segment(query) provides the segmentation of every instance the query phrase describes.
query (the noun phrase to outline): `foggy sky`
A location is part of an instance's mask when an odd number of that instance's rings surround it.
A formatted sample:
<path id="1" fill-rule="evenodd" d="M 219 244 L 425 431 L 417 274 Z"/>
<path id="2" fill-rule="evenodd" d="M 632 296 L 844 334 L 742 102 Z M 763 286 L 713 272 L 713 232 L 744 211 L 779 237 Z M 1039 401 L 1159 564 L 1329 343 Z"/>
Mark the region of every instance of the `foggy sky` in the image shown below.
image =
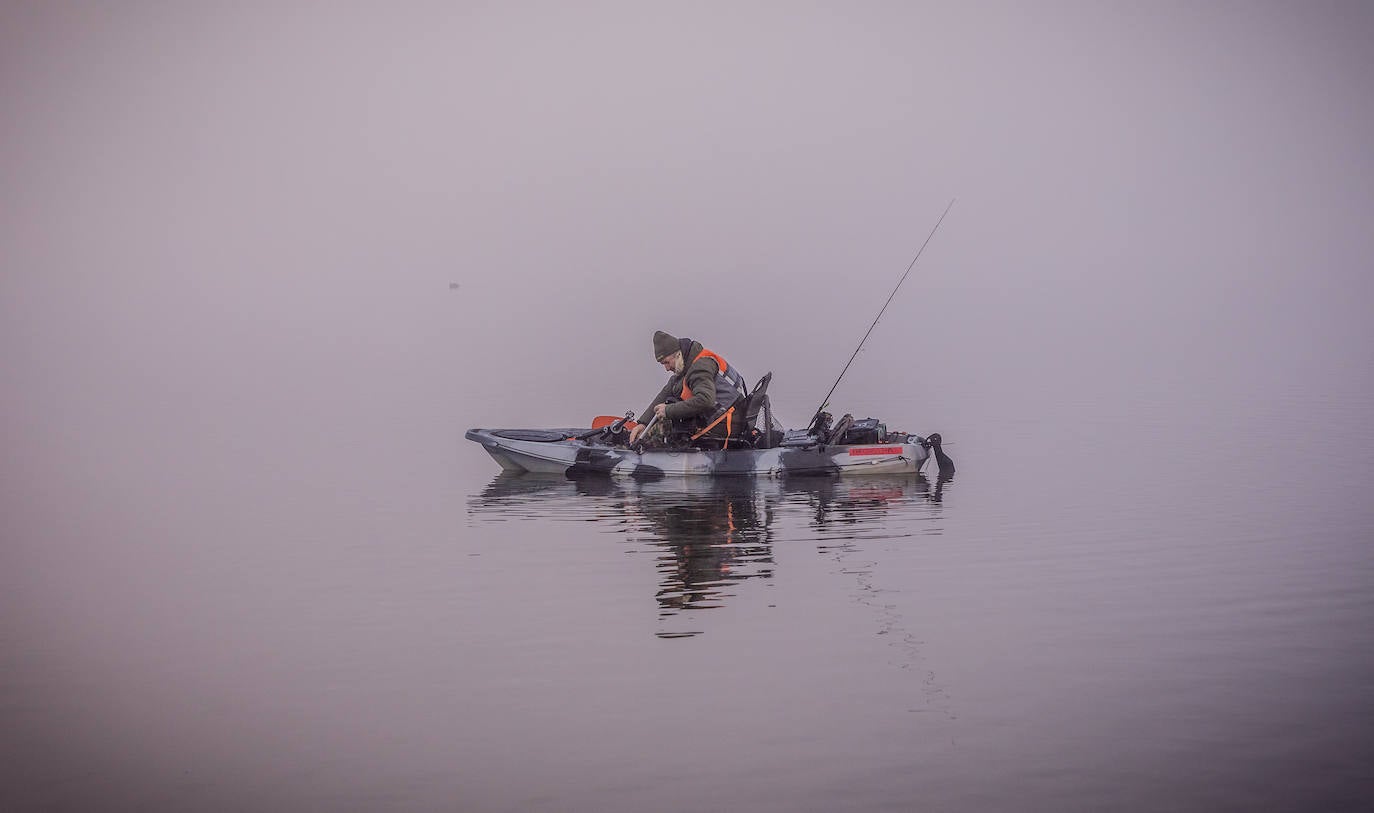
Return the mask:
<path id="1" fill-rule="evenodd" d="M 398 11 L 376 7 L 59 6 L 10 5 L 3 26 L 3 141 L 6 369 L 20 395 L 6 404 L 9 427 L 93 391 L 116 400 L 131 380 L 147 395 L 179 399 L 178 373 L 213 365 L 214 396 L 342 376 L 361 363 L 418 375 L 460 345 L 463 369 L 523 393 L 531 371 L 576 414 L 638 407 L 657 374 L 642 363 L 654 328 L 697 337 L 732 354 L 751 377 L 773 368 L 779 400 L 811 401 L 823 393 L 948 199 L 960 201 L 870 345 L 891 365 L 913 350 L 960 344 L 955 374 L 989 379 L 1042 368 L 1063 375 L 1118 366 L 1142 344 L 1167 347 L 1165 366 L 1320 369 L 1331 379 L 1368 378 L 1369 216 L 1374 202 L 1368 9 L 1358 4 L 1006 4 L 970 8 L 877 3 L 852 8 L 710 5 L 689 11 L 620 6 L 415 4 Z M 635 380 L 604 377 L 606 390 L 589 394 L 565 348 Z M 563 409 L 536 408 L 517 397 L 499 407 L 512 418 L 556 424 Z M 490 407 L 459 399 L 448 406 L 477 418 Z M 876 368 L 856 364 L 855 385 Z"/>

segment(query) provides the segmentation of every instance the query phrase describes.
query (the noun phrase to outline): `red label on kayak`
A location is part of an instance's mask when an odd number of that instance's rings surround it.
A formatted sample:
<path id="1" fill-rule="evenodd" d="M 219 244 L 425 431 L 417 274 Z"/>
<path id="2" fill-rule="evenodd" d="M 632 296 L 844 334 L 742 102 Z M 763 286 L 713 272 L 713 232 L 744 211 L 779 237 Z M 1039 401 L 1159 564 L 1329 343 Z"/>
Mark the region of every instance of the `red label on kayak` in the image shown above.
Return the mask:
<path id="1" fill-rule="evenodd" d="M 875 447 L 852 448 L 847 452 L 851 456 L 864 456 L 875 455 L 900 454 L 902 446 L 879 446 Z"/>

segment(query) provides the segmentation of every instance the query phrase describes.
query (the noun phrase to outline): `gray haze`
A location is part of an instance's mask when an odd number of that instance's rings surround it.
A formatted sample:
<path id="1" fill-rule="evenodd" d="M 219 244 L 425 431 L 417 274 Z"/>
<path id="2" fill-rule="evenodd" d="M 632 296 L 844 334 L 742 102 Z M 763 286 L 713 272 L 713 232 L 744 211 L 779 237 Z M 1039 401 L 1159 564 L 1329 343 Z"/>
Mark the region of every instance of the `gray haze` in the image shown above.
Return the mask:
<path id="1" fill-rule="evenodd" d="M 1248 541 L 1243 529 L 1317 523 L 1329 558 L 1262 558 L 1276 575 L 1302 561 L 1326 561 L 1355 608 L 1307 662 L 1334 682 L 1310 687 L 1357 715 L 1374 712 L 1368 635 L 1371 554 L 1374 244 L 1374 13 L 1366 3 L 871 4 L 80 4 L 6 3 L 0 13 L 0 400 L 0 575 L 0 800 L 81 808 L 103 798 L 149 810 L 297 806 L 423 809 L 460 804 L 443 782 L 388 779 L 386 753 L 439 754 L 452 745 L 433 716 L 436 625 L 447 653 L 523 628 L 461 601 L 479 593 L 515 615 L 531 605 L 460 587 L 484 532 L 466 504 L 496 470 L 461 434 L 469 426 L 565 426 L 643 406 L 663 379 L 649 352 L 656 328 L 703 340 L 755 378 L 772 369 L 774 404 L 791 425 L 806 421 L 950 198 L 958 201 L 835 395 L 843 410 L 950 436 L 965 491 L 994 514 L 946 501 L 947 537 L 980 544 L 1036 528 L 1051 490 L 1102 530 L 1157 524 L 1141 504 L 1176 504 L 1210 531 L 1187 539 Z M 469 780 L 466 809 L 532 809 L 498 787 L 510 775 L 560 788 L 570 781 L 539 748 L 522 760 L 471 746 L 485 779 Z M 329 665 L 330 641 L 369 634 L 372 706 L 315 699 L 352 696 Z M 970 589 L 957 600 L 973 617 L 950 641 L 944 675 L 958 695 L 959 639 L 1020 611 Z M 499 741 L 515 751 L 582 732 L 569 720 Z M 567 576 L 517 562 L 531 597 Z M 309 759 L 335 742 L 359 742 L 360 763 Z M 680 644 L 745 652 L 751 644 L 719 633 Z M 1370 754 L 1369 739 L 1346 731 L 1343 754 Z M 582 797 L 600 809 L 626 809 L 611 792 Z M 1280 492 L 1271 478 L 1297 464 L 1304 474 Z M 361 795 L 309 795 L 334 782 Z M 216 779 L 177 785 L 193 766 Z M 977 807 L 976 797 L 947 796 L 951 809 Z"/>

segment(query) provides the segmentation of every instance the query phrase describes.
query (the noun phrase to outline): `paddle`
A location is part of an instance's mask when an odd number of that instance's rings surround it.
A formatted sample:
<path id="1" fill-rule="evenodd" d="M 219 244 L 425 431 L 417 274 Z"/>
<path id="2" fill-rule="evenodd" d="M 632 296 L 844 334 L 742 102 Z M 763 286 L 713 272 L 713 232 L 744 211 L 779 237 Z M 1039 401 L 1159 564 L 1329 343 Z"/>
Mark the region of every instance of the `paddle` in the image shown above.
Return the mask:
<path id="1" fill-rule="evenodd" d="M 618 433 L 633 428 L 638 425 L 632 420 L 633 412 L 628 412 L 623 416 L 598 416 L 593 420 L 591 429 L 581 434 L 573 436 L 573 439 L 586 441 L 597 435 L 604 434 L 611 438 Z"/>
<path id="2" fill-rule="evenodd" d="M 624 428 L 632 429 L 638 424 L 632 420 L 628 420 L 629 416 L 620 416 L 602 415 L 594 418 L 590 428 L 597 429 L 616 423 L 618 421 L 625 420 Z"/>

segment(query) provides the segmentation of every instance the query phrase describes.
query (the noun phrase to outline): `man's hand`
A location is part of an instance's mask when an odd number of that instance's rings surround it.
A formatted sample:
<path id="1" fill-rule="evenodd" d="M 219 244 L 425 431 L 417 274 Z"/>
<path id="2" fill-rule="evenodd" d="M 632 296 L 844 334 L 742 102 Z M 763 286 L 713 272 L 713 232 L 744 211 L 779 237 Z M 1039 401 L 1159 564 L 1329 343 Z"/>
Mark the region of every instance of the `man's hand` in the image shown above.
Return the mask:
<path id="1" fill-rule="evenodd" d="M 644 433 L 649 424 L 657 422 L 661 423 L 666 420 L 666 404 L 658 404 L 653 409 L 653 415 L 655 416 L 645 423 L 639 424 L 632 428 L 629 437 L 629 444 L 633 445 Z"/>

